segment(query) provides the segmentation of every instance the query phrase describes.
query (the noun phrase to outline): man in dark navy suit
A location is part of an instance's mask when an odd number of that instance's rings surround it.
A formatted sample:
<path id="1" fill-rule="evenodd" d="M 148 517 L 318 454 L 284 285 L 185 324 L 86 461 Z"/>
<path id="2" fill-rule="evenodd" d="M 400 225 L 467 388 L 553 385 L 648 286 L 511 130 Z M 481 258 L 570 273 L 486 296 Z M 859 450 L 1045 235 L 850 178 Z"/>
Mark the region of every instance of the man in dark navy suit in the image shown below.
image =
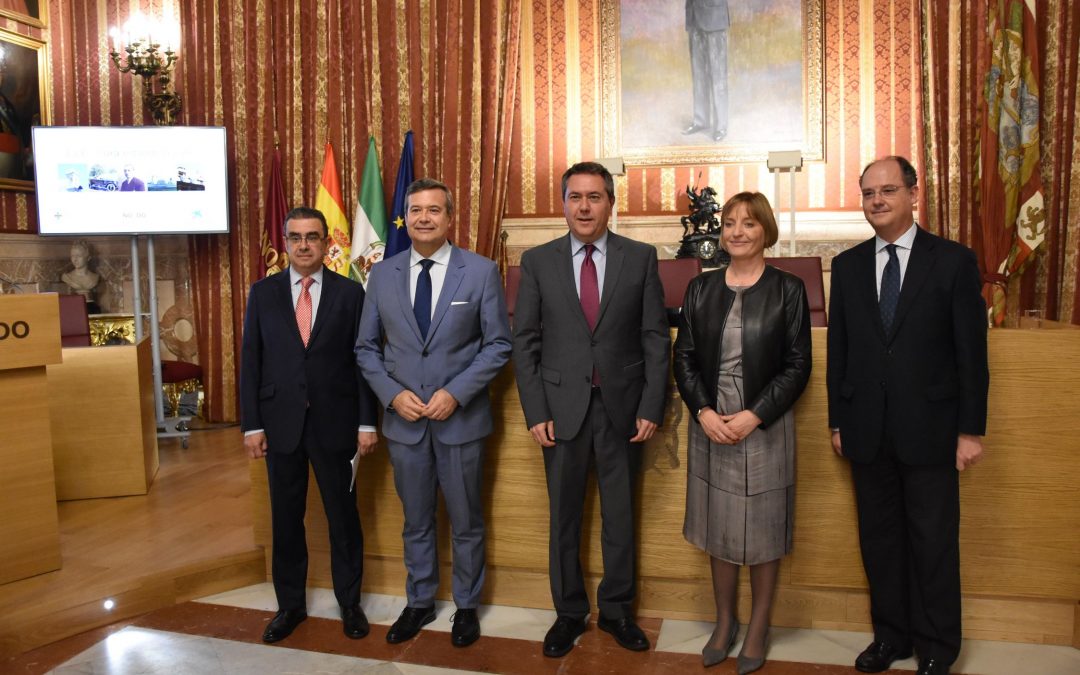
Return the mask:
<path id="1" fill-rule="evenodd" d="M 368 633 L 369 624 L 359 603 L 363 563 L 363 540 L 352 482 L 354 457 L 371 453 L 376 446 L 376 400 L 355 363 L 354 348 L 365 294 L 361 285 L 330 271 L 323 265 L 328 232 L 325 218 L 319 210 L 299 206 L 288 213 L 284 224 L 290 268 L 257 282 L 251 287 L 244 324 L 240 390 L 245 448 L 252 459 L 265 457 L 271 500 L 273 545 L 272 574 L 279 610 L 262 635 L 265 643 L 285 639 L 306 616 L 305 588 L 307 565 L 304 518 L 310 464 L 315 473 L 329 526 L 333 586 L 342 614 L 345 635 L 360 639 Z"/>
<path id="2" fill-rule="evenodd" d="M 987 363 L 987 319 L 976 258 L 971 249 L 923 231 L 913 219 L 919 190 L 915 168 L 903 157 L 886 157 L 869 164 L 860 178 L 864 213 L 877 235 L 834 258 L 832 266 L 827 376 L 830 422 L 834 451 L 850 460 L 857 502 L 861 551 L 870 589 L 874 641 L 856 659 L 855 667 L 864 673 L 886 671 L 894 660 L 919 654 L 919 675 L 946 674 L 961 650 L 961 610 L 959 560 L 959 473 L 981 458 L 989 378 Z"/>

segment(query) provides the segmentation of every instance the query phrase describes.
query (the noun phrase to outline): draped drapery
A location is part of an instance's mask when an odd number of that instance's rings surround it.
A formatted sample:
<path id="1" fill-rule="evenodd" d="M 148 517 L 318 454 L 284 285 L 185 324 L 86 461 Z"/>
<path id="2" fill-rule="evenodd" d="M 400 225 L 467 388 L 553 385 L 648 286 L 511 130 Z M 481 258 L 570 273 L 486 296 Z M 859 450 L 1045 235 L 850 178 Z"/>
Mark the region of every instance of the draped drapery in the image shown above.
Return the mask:
<path id="1" fill-rule="evenodd" d="M 1036 3 L 1042 13 L 1027 39 L 1034 37 L 1040 47 L 1033 67 L 1040 75 L 1038 138 L 1042 160 L 1039 177 L 1044 190 L 1045 237 L 1021 274 L 1005 278 L 998 270 L 1013 250 L 1014 238 L 1003 236 L 1002 217 L 995 217 L 986 210 L 1000 207 L 1004 194 L 982 194 L 977 172 L 981 149 L 988 148 L 986 88 L 994 61 L 990 10 L 996 11 L 998 3 L 975 0 L 924 0 L 922 34 L 924 105 L 923 180 L 922 207 L 932 229 L 975 248 L 986 280 L 1004 292 L 1006 317 L 1013 322 L 1020 311 L 1031 308 L 1044 309 L 1047 318 L 1080 324 L 1080 279 L 1076 257 L 1080 241 L 1080 159 L 1077 64 L 1080 41 L 1080 3 Z"/>
<path id="2" fill-rule="evenodd" d="M 415 135 L 417 176 L 429 176 L 447 183 L 455 195 L 456 218 L 450 235 L 455 244 L 491 256 L 494 252 L 505 201 L 520 38 L 521 0 L 300 0 L 294 2 L 182 0 L 183 48 L 179 89 L 185 97 L 184 124 L 222 124 L 229 130 L 232 219 L 230 235 L 192 237 L 190 249 L 194 303 L 210 420 L 236 419 L 237 360 L 247 288 L 261 276 L 260 239 L 266 200 L 267 175 L 275 142 L 281 150 L 285 192 L 289 205 L 312 204 L 320 173 L 325 142 L 334 145 L 347 213 L 352 219 L 369 136 L 376 137 L 384 185 L 391 189 L 405 133 L 411 129 Z"/>

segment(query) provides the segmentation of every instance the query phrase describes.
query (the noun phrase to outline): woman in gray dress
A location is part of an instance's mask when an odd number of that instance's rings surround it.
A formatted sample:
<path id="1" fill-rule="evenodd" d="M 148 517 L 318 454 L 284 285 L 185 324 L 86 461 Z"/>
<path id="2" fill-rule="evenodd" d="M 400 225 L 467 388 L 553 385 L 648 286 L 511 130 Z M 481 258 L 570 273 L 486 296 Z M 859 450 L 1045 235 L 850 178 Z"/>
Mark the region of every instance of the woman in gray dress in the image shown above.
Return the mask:
<path id="1" fill-rule="evenodd" d="M 687 289 L 672 361 L 680 394 L 696 421 L 690 424 L 686 510 L 683 536 L 710 555 L 717 616 L 716 627 L 702 654 L 706 667 L 724 661 L 739 632 L 735 613 L 739 565 L 749 565 L 753 600 L 751 617 L 736 668 L 741 675 L 758 669 L 764 664 L 771 606 L 781 558 L 791 550 L 793 518 L 795 433 L 792 407 L 806 386 L 811 368 L 810 315 L 804 286 L 800 278 L 765 264 L 764 249 L 777 243 L 778 231 L 768 199 L 763 194 L 743 192 L 731 197 L 723 207 L 721 242 L 732 258 L 728 267 L 697 276 Z"/>

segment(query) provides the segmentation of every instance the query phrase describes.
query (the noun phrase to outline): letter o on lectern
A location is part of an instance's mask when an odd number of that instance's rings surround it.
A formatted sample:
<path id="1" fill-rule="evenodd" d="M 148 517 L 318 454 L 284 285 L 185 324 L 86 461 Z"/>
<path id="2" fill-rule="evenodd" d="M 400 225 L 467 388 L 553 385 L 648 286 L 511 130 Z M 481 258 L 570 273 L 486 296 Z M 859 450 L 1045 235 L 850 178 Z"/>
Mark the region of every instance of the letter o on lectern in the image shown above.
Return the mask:
<path id="1" fill-rule="evenodd" d="M 9 336 L 15 339 L 22 339 L 27 337 L 31 331 L 28 323 L 24 321 L 16 321 L 10 324 L 4 322 L 0 322 L 0 341 L 6 340 Z"/>

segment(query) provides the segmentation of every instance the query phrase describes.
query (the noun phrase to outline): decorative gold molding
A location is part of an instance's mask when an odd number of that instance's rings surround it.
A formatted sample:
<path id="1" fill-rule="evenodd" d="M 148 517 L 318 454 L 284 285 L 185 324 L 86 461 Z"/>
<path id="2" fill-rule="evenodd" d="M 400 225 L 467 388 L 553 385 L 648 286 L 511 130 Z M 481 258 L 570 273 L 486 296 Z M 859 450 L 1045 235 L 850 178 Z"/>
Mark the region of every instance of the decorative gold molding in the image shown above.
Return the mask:
<path id="1" fill-rule="evenodd" d="M 671 212 L 675 210 L 676 197 L 675 174 L 675 169 L 671 167 L 666 167 L 661 169 L 660 175 L 661 181 L 661 198 L 660 202 L 661 210 Z"/>
<path id="2" fill-rule="evenodd" d="M 43 29 L 48 27 L 48 0 L 42 0 L 38 3 L 38 16 L 22 13 L 9 9 L 0 9 L 0 16 L 7 17 L 21 23 Z"/>
<path id="3" fill-rule="evenodd" d="M 36 76 L 38 84 L 38 110 L 19 110 L 19 114 L 26 118 L 25 112 L 36 113 L 39 119 L 36 124 L 46 126 L 51 124 L 50 103 L 50 98 L 48 94 L 51 88 L 51 80 L 49 66 L 48 48 L 46 42 L 2 29 L 0 29 L 0 45 L 8 44 L 20 48 L 28 49 L 35 52 L 37 72 L 30 77 Z M 32 179 L 0 178 L 0 189 L 27 192 L 34 192 L 35 185 Z M 18 76 L 28 75 L 25 73 L 9 73 Z"/>
<path id="4" fill-rule="evenodd" d="M 528 214 L 536 212 L 536 165 L 535 70 L 533 7 L 523 7 L 521 21 L 520 81 L 521 147 L 521 186 L 522 212 Z"/>

